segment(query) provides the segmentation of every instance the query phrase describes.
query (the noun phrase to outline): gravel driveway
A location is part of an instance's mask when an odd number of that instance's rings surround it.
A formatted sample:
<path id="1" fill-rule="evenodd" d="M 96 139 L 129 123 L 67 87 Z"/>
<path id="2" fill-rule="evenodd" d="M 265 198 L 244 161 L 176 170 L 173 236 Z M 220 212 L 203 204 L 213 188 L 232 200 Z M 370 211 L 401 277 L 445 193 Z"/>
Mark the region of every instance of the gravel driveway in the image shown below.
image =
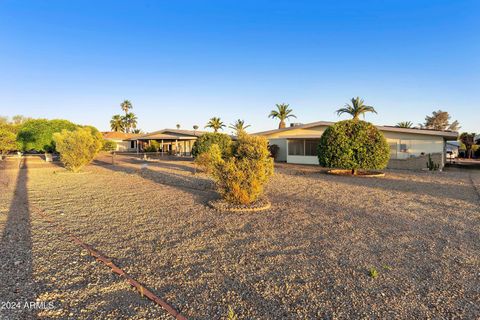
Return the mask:
<path id="1" fill-rule="evenodd" d="M 141 297 L 122 280 L 69 241 L 36 213 L 33 207 L 39 207 L 65 228 L 113 259 L 116 264 L 168 302 L 190 319 L 224 319 L 230 305 L 241 319 L 291 319 L 480 318 L 480 172 L 471 170 L 434 173 L 424 172 L 388 171 L 385 178 L 362 178 L 325 175 L 318 167 L 279 165 L 266 191 L 273 208 L 264 212 L 243 214 L 212 211 L 206 202 L 217 197 L 210 180 L 201 173 L 193 174 L 194 168 L 190 161 L 145 161 L 117 156 L 116 166 L 111 165 L 108 158 L 100 158 L 82 174 L 71 174 L 56 166 L 27 162 L 24 169 L 3 169 L 0 178 L 0 282 L 0 302 L 21 301 L 22 308 L 0 310 L 0 319 L 172 319 L 161 308 Z M 23 302 L 51 302 L 52 307 L 23 308 Z M 375 279 L 368 274 L 373 267 L 379 273 Z"/>

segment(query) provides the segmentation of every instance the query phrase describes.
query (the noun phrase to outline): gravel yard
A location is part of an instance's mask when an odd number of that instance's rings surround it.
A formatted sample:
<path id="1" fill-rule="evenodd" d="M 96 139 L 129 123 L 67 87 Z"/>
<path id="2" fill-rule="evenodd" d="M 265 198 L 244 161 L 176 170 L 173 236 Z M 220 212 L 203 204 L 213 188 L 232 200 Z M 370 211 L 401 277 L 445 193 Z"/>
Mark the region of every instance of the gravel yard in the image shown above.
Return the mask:
<path id="1" fill-rule="evenodd" d="M 98 159 L 81 174 L 66 173 L 62 168 L 29 159 L 20 171 L 13 166 L 0 171 L 0 283 L 0 302 L 21 302 L 21 308 L 0 310 L 0 319 L 173 319 L 164 310 L 142 297 L 120 278 L 70 241 L 35 211 L 37 206 L 69 231 L 108 256 L 120 267 L 190 319 L 224 319 L 230 305 L 241 319 L 450 318 L 476 319 L 480 317 L 480 170 L 454 170 L 437 173 L 400 171 L 387 171 L 385 178 L 371 178 L 331 176 L 312 166 L 277 165 L 275 174 L 266 190 L 273 207 L 264 212 L 242 213 L 218 212 L 208 207 L 207 202 L 217 197 L 211 181 L 202 173 L 194 174 L 194 167 L 190 161 L 145 161 L 118 156 L 114 166 L 108 157 Z M 35 300 L 53 303 L 54 308 L 26 309 L 22 303 Z M 373 279 L 368 273 L 374 267 L 379 275 Z"/>

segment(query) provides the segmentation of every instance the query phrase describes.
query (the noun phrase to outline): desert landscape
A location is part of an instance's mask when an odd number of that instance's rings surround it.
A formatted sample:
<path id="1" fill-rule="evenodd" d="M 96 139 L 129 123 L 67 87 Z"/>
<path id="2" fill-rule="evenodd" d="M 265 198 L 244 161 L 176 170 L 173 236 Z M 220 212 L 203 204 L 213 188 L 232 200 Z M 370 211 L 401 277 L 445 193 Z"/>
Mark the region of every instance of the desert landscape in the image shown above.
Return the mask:
<path id="1" fill-rule="evenodd" d="M 0 310 L 1 319 L 92 319 L 171 319 L 165 310 L 143 297 L 127 283 L 77 245 L 55 227 L 61 226 L 110 258 L 114 263 L 189 319 L 218 319 L 226 317 L 230 306 L 241 319 L 427 318 L 476 318 L 480 312 L 480 241 L 480 173 L 475 170 L 447 170 L 442 172 L 387 170 L 384 178 L 345 177 L 326 175 L 319 166 L 275 164 L 275 173 L 265 191 L 273 206 L 265 212 L 239 213 L 215 211 L 206 204 L 218 196 L 209 177 L 196 169 L 192 161 L 165 157 L 148 161 L 132 156 L 117 156 L 114 166 L 109 155 L 101 155 L 80 174 L 69 173 L 59 165 L 44 162 L 37 157 L 28 157 L 22 162 L 14 158 L 1 162 L 0 225 L 1 242 L 0 249 L 0 295 L 7 301 L 20 300 L 53 302 L 55 308 Z M 54 221 L 48 223 L 43 214 Z"/>

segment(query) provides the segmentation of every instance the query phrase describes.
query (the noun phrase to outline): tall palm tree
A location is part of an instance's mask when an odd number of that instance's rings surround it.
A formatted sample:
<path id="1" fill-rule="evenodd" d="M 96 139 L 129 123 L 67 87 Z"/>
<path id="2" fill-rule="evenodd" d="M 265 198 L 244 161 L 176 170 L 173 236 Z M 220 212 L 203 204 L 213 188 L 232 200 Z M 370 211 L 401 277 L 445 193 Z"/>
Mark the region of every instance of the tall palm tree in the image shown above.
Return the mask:
<path id="1" fill-rule="evenodd" d="M 124 129 L 124 120 L 122 116 L 120 115 L 114 115 L 110 121 L 110 126 L 112 131 L 123 131 Z"/>
<path id="2" fill-rule="evenodd" d="M 124 100 L 120 105 L 122 110 L 124 111 L 126 115 L 128 114 L 129 110 L 133 108 L 132 103 L 128 100 Z"/>
<path id="3" fill-rule="evenodd" d="M 297 117 L 293 114 L 290 113 L 294 110 L 290 109 L 289 108 L 289 104 L 285 104 L 284 103 L 280 104 L 276 104 L 276 106 L 277 110 L 272 110 L 270 114 L 269 113 L 269 118 L 276 118 L 280 120 L 279 127 L 279 129 L 284 128 L 286 127 L 285 120 L 292 117 L 295 118 Z"/>
<path id="4" fill-rule="evenodd" d="M 217 130 L 224 130 L 222 129 L 226 126 L 225 125 L 221 120 L 220 118 L 216 117 L 212 117 L 209 121 L 205 127 L 206 128 L 211 128 L 213 129 L 215 133 L 219 131 Z"/>
<path id="5" fill-rule="evenodd" d="M 137 120 L 138 120 L 134 113 L 127 113 L 123 118 L 124 125 L 124 129 L 126 133 L 129 133 L 131 129 L 135 129 L 137 125 Z"/>
<path id="6" fill-rule="evenodd" d="M 358 97 L 351 99 L 351 105 L 347 103 L 344 108 L 341 108 L 336 111 L 337 115 L 342 115 L 340 114 L 346 113 L 352 115 L 352 116 L 354 120 L 358 120 L 359 116 L 363 115 L 367 112 L 377 113 L 373 106 L 368 106 L 364 104 L 364 100 Z"/>
<path id="7" fill-rule="evenodd" d="M 413 124 L 411 121 L 405 121 L 397 123 L 396 127 L 403 128 L 412 128 Z"/>
<path id="8" fill-rule="evenodd" d="M 243 132 L 246 132 L 246 129 L 252 125 L 245 125 L 245 121 L 240 119 L 238 119 L 235 123 L 230 125 L 229 128 L 234 129 L 237 135 L 238 135 Z"/>

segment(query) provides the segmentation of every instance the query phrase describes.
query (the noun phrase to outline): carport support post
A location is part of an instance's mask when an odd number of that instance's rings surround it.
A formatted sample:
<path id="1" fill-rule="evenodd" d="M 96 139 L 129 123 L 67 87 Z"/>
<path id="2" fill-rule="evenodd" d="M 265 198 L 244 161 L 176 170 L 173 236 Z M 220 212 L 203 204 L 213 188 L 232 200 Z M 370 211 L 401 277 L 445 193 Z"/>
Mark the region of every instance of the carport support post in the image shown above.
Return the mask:
<path id="1" fill-rule="evenodd" d="M 178 141 L 176 138 L 175 143 L 175 154 L 178 154 Z"/>
<path id="2" fill-rule="evenodd" d="M 164 149 L 164 142 L 162 138 L 161 143 L 161 150 L 162 148 L 161 154 L 163 157 Z"/>

